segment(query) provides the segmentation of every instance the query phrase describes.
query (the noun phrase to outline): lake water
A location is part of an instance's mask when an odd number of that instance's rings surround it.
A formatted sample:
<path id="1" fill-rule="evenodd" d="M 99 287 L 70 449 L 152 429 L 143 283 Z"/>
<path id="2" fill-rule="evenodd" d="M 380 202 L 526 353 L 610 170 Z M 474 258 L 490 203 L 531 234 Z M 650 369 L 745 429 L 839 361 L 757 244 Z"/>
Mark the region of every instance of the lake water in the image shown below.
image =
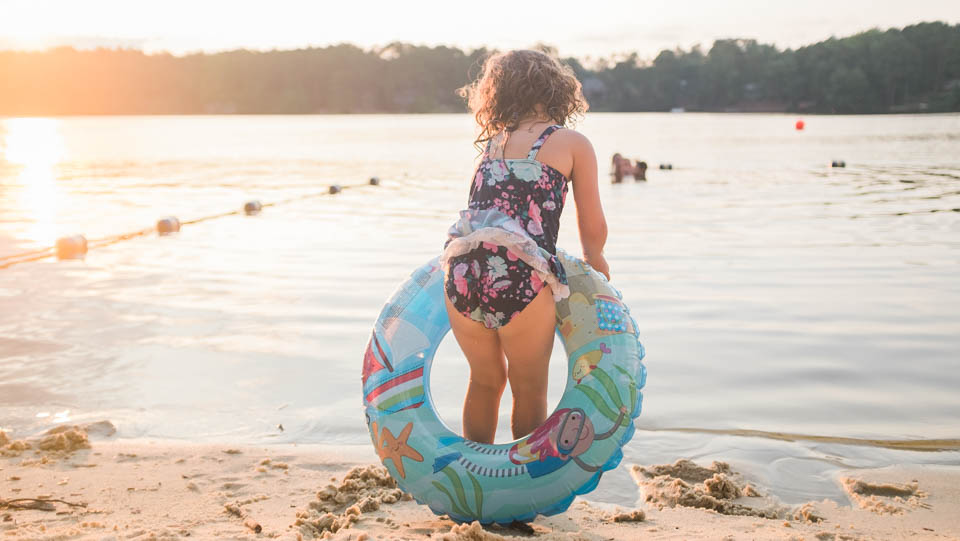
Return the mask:
<path id="1" fill-rule="evenodd" d="M 252 218 L 239 214 L 185 226 L 176 236 L 146 235 L 92 249 L 84 261 L 39 260 L 0 268 L 0 427 L 22 436 L 58 423 L 112 419 L 122 436 L 248 443 L 325 443 L 354 446 L 374 459 L 360 404 L 360 364 L 370 329 L 388 295 L 413 269 L 437 254 L 466 196 L 475 158 L 472 119 L 468 115 L 366 116 L 357 115 L 0 119 L 0 258 L 45 248 L 61 235 L 81 233 L 94 240 L 149 227 L 161 216 L 174 215 L 184 221 L 238 209 L 247 199 L 281 203 Z M 788 502 L 841 495 L 830 477 L 838 468 L 927 463 L 960 464 L 958 450 L 923 452 L 859 445 L 841 438 L 937 440 L 960 436 L 960 115 L 807 117 L 805 131 L 794 131 L 795 117 L 781 115 L 590 114 L 579 128 L 593 141 L 601 166 L 601 193 L 611 231 L 606 250 L 613 278 L 638 322 L 650 372 L 637 434 L 626 450 L 626 463 L 724 458 Z M 441 415 L 456 430 L 468 371 L 451 335 L 438 354 L 432 385 Z M 612 153 L 650 162 L 649 182 L 610 185 L 605 172 Z M 638 494 L 623 467 L 607 474 L 592 499 L 631 504 Z M 559 246 L 580 253 L 572 198 L 561 227 Z M 558 345 L 552 363 L 551 402 L 562 392 L 566 361 Z M 504 399 L 498 441 L 508 440 L 509 399 Z M 356 187 L 334 196 L 321 195 L 331 183 Z M 804 434 L 820 438 L 783 441 L 769 433 Z M 362 186 L 374 174 L 382 179 L 381 187 Z M 843 170 L 829 167 L 835 158 L 847 162 Z"/>

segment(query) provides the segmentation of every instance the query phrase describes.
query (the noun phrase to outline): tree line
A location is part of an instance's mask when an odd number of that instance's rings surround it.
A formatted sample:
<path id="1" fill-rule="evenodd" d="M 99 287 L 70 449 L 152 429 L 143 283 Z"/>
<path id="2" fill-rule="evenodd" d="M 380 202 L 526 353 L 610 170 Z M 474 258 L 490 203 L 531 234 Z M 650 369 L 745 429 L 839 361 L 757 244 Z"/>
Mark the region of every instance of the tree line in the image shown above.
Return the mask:
<path id="1" fill-rule="evenodd" d="M 466 51 L 453 47 L 395 43 L 367 50 L 349 44 L 294 50 L 259 52 L 246 50 L 177 56 L 126 49 L 77 50 L 65 47 L 42 51 L 0 51 L 0 115 L 271 113 L 414 113 L 463 112 L 466 105 L 454 91 L 477 75 L 489 49 Z M 574 58 L 562 59 L 575 70 L 593 111 L 776 111 L 821 113 L 960 112 L 960 26 L 931 21 L 897 29 L 871 30 L 841 39 L 833 38 L 800 48 L 783 50 L 748 39 L 718 39 L 706 52 L 701 48 L 666 50 L 647 63 L 634 54 L 618 59 L 601 60 L 589 66 Z M 536 45 L 547 52 L 557 52 L 550 46 Z"/>

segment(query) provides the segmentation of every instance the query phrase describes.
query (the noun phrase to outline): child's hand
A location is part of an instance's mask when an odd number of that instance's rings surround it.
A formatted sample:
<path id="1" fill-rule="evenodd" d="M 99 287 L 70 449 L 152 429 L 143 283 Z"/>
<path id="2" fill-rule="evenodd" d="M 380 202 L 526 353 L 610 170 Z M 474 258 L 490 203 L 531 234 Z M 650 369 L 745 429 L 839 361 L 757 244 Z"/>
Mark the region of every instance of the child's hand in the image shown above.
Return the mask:
<path id="1" fill-rule="evenodd" d="M 609 266 L 607 262 L 602 254 L 598 255 L 592 256 L 585 256 L 585 261 L 592 267 L 599 272 L 605 276 L 609 282 L 610 277 L 609 270 Z"/>

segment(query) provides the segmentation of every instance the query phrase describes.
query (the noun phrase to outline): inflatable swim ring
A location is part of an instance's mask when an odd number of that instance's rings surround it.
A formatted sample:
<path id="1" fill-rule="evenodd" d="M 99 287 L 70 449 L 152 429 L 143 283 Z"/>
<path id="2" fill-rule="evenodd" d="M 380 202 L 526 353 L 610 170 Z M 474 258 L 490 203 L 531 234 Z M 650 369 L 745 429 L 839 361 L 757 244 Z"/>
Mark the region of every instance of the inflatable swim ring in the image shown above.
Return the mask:
<path id="1" fill-rule="evenodd" d="M 433 356 L 450 326 L 443 299 L 443 273 L 436 258 L 414 272 L 387 302 L 376 323 L 362 363 L 363 400 L 369 431 L 378 456 L 402 489 L 438 514 L 448 514 L 453 520 L 508 523 L 533 520 L 538 514 L 549 515 L 565 511 L 576 496 L 595 489 L 603 472 L 617 466 L 622 458 L 622 447 L 634 434 L 633 419 L 639 416 L 646 373 L 642 361 L 644 350 L 638 340 L 636 323 L 621 300 L 621 294 L 589 265 L 560 251 L 558 256 L 567 274 L 571 295 L 557 303 L 557 332 L 569 357 L 567 385 L 557 408 L 540 427 L 524 438 L 506 444 L 479 444 L 453 433 L 438 417 L 428 387 Z"/>

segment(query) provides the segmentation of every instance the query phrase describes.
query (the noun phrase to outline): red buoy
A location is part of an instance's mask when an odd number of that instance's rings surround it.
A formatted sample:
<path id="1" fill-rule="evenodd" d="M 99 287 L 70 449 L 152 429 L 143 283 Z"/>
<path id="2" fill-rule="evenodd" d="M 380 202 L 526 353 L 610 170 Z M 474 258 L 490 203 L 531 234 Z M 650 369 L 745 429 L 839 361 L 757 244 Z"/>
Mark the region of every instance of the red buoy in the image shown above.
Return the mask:
<path id="1" fill-rule="evenodd" d="M 802 119 L 798 119 L 795 124 L 795 129 L 799 131 L 804 129 L 805 125 L 804 121 Z"/>

